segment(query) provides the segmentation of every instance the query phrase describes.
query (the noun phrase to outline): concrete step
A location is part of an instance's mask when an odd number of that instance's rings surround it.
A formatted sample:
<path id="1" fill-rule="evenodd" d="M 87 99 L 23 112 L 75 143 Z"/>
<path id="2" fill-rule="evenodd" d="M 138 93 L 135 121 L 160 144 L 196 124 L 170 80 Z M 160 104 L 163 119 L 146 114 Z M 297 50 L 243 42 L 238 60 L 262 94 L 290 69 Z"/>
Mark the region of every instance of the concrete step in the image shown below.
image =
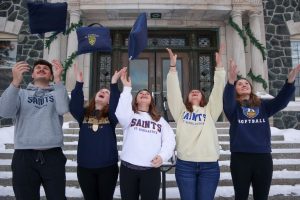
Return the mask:
<path id="1" fill-rule="evenodd" d="M 84 200 L 81 193 L 80 188 L 66 187 L 66 196 L 68 200 Z M 223 197 L 217 193 L 223 193 L 227 193 L 222 191 L 228 191 L 233 192 L 233 188 L 231 187 L 218 187 L 217 189 L 216 196 L 213 200 L 234 200 L 234 199 L 233 195 L 227 195 Z M 268 200 L 299 200 L 300 196 L 290 194 L 285 196 L 281 195 L 273 195 L 268 197 Z M 167 188 L 166 192 L 167 194 L 167 200 L 180 200 L 179 195 L 178 189 L 176 188 Z M 12 196 L 0 196 L 0 200 L 14 200 L 16 199 Z M 120 193 L 118 187 L 115 192 L 114 199 L 115 200 L 120 200 Z M 46 198 L 44 195 L 43 189 L 41 189 L 41 200 L 46 200 Z M 271 193 L 279 187 L 281 187 L 280 185 L 279 186 L 275 186 L 272 188 L 271 186 Z M 12 192 L 12 187 L 11 189 L 10 187 L 6 189 L 8 192 Z M 248 199 L 249 200 L 253 200 L 253 198 L 251 194 L 250 195 Z M 291 190 L 290 193 L 291 193 L 295 190 Z M 80 197 L 73 197 L 75 196 L 82 196 Z M 78 195 L 74 195 L 74 193 L 76 194 Z M 160 198 L 161 200 L 161 196 L 160 194 Z M 160 193 L 161 195 L 161 190 Z M 176 197 L 173 196 L 178 196 Z"/>
<path id="2" fill-rule="evenodd" d="M 79 132 L 79 128 L 69 128 L 67 129 L 63 129 L 63 133 L 66 134 L 78 134 Z M 225 128 L 217 128 L 218 135 L 219 134 L 227 134 L 228 136 L 229 132 L 229 128 L 227 127 L 223 127 Z M 123 132 L 122 128 L 116 128 L 115 131 L 118 136 L 118 134 L 122 135 L 123 133 Z M 176 128 L 173 128 L 174 133 L 176 132 Z"/>
<path id="3" fill-rule="evenodd" d="M 294 164 L 286 164 L 285 161 L 287 159 L 283 159 L 282 158 L 281 163 L 276 163 L 274 160 L 273 170 L 276 171 L 288 170 L 289 171 L 300 171 L 300 163 Z M 5 164 L 1 164 L 0 167 L 0 173 L 3 172 L 7 172 L 11 171 L 11 160 L 7 159 Z M 72 162 L 72 165 L 68 165 L 68 163 L 67 163 L 66 168 L 66 172 L 77 172 L 77 165 L 76 161 L 68 160 L 67 162 Z M 224 172 L 230 172 L 229 161 L 228 162 L 226 165 L 222 165 L 222 162 L 220 162 L 220 169 L 221 173 Z M 173 168 L 166 174 L 174 174 L 175 172 L 175 168 Z M 295 159 L 295 161 L 299 161 L 297 160 Z M 226 160 L 225 162 L 227 162 Z"/>
<path id="4" fill-rule="evenodd" d="M 274 159 L 300 159 L 300 154 L 298 149 L 287 149 L 286 152 L 282 152 L 281 149 L 273 149 L 273 151 L 272 155 Z M 7 149 L 9 150 L 1 151 L 0 154 L 0 159 L 12 159 L 13 151 L 12 149 Z M 68 160 L 72 160 L 75 161 L 76 159 L 76 151 L 64 151 L 65 154 Z M 230 152 L 228 151 L 221 151 L 220 158 L 219 160 L 222 161 L 229 160 L 230 158 Z M 297 151 L 292 151 L 295 150 Z"/>
<path id="5" fill-rule="evenodd" d="M 283 142 L 277 143 L 277 140 L 275 144 L 273 140 L 272 147 L 272 149 L 278 149 L 282 148 L 287 149 L 300 148 L 300 143 L 285 143 Z M 64 143 L 63 150 L 77 150 L 77 140 L 72 141 Z M 230 146 L 228 142 L 225 142 L 220 144 L 222 150 L 229 150 L 230 148 Z M 14 149 L 14 144 L 5 144 L 5 148 L 8 149 Z M 118 142 L 118 146 L 117 146 L 119 151 L 123 150 L 122 149 L 122 142 Z"/>
<path id="6" fill-rule="evenodd" d="M 300 175 L 298 171 L 290 171 L 285 170 L 281 171 L 273 171 L 273 176 L 272 185 L 289 185 L 294 186 L 300 184 Z M 79 187 L 77 176 L 77 172 L 69 172 L 67 173 L 66 174 L 66 185 L 69 187 Z M 0 177 L 0 185 L 3 186 L 12 186 L 12 172 L 1 172 Z M 223 172 L 221 174 L 218 186 L 232 186 L 232 183 L 231 176 L 230 172 Z M 175 178 L 175 174 L 167 174 L 166 177 L 166 186 L 167 188 L 172 187 L 177 187 L 177 186 Z M 119 182 L 116 184 L 119 185 Z"/>
<path id="7" fill-rule="evenodd" d="M 216 122 L 215 124 L 217 128 L 220 128 L 229 127 L 230 123 L 229 125 L 229 122 Z M 79 128 L 79 124 L 76 122 L 70 122 L 69 124 L 69 128 Z M 174 122 L 169 122 L 169 123 L 172 128 L 176 128 L 176 123 Z M 118 128 L 121 127 L 119 123 L 117 126 Z"/>

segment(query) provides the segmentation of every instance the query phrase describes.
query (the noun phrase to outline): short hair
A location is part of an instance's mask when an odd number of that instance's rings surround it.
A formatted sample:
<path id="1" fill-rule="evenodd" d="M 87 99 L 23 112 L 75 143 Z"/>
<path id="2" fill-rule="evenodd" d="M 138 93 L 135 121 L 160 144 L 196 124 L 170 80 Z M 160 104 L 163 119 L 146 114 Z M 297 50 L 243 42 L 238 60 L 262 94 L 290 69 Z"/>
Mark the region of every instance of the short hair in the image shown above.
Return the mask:
<path id="1" fill-rule="evenodd" d="M 45 65 L 49 67 L 50 69 L 51 74 L 53 75 L 53 73 L 52 64 L 49 62 L 45 60 L 41 59 L 40 59 L 36 61 L 35 61 L 33 65 L 33 71 L 34 69 L 37 65 Z"/>

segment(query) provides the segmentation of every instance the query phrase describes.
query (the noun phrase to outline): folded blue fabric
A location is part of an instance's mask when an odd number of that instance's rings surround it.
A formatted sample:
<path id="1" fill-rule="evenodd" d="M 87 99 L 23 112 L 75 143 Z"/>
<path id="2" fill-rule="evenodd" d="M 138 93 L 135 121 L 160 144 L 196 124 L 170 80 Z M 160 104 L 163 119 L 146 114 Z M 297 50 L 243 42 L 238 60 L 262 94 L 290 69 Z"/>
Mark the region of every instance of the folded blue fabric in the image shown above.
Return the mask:
<path id="1" fill-rule="evenodd" d="M 147 25 L 147 18 L 146 13 L 141 13 L 138 17 L 134 25 L 131 30 L 129 37 L 128 46 L 128 54 L 129 60 L 131 60 L 136 59 L 141 52 L 147 47 L 148 34 Z"/>
<path id="2" fill-rule="evenodd" d="M 50 3 L 32 2 L 28 2 L 27 4 L 29 16 L 29 24 L 31 33 L 33 34 L 37 33 L 38 34 L 42 34 L 48 32 L 64 32 L 66 28 L 67 8 L 67 3 Z"/>
<path id="3" fill-rule="evenodd" d="M 78 41 L 78 48 L 77 55 L 86 53 L 97 52 L 97 51 L 104 52 L 111 52 L 112 50 L 112 41 L 110 35 L 110 30 L 107 28 L 102 26 L 103 25 L 97 24 L 101 26 L 100 27 L 91 27 L 97 23 L 95 23 L 87 27 L 81 27 L 76 29 Z"/>

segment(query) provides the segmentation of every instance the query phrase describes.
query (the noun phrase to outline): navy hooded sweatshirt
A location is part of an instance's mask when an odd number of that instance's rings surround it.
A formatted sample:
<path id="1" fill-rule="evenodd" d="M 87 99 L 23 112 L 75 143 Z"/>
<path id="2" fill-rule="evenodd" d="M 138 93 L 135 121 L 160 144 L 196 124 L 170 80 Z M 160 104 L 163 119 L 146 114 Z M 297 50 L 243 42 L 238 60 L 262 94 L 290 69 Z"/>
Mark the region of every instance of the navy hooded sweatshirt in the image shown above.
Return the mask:
<path id="1" fill-rule="evenodd" d="M 70 111 L 74 118 L 78 121 L 80 129 L 79 134 L 78 148 L 77 157 L 78 166 L 88 168 L 100 168 L 110 166 L 118 163 L 118 158 L 117 141 L 116 139 L 115 128 L 118 122 L 118 121 L 115 115 L 115 111 L 119 101 L 120 93 L 117 84 L 111 84 L 110 98 L 109 103 L 109 112 L 108 117 L 100 120 L 95 119 L 92 115 L 88 119 L 84 115 L 84 97 L 82 89 L 84 83 L 76 82 L 76 85 L 74 89 L 71 93 Z M 92 122 L 96 120 L 99 127 L 95 132 L 92 127 Z"/>
<path id="2" fill-rule="evenodd" d="M 226 116 L 230 122 L 230 128 L 229 132 L 230 136 L 230 151 L 233 152 L 256 153 L 271 153 L 271 132 L 269 123 L 268 118 L 287 106 L 292 97 L 295 90 L 294 84 L 286 82 L 283 87 L 275 98 L 270 100 L 261 100 L 261 105 L 258 107 L 248 107 L 247 105 L 243 106 L 236 100 L 236 93 L 235 86 L 231 84 L 227 83 L 224 91 L 223 100 L 224 111 Z"/>

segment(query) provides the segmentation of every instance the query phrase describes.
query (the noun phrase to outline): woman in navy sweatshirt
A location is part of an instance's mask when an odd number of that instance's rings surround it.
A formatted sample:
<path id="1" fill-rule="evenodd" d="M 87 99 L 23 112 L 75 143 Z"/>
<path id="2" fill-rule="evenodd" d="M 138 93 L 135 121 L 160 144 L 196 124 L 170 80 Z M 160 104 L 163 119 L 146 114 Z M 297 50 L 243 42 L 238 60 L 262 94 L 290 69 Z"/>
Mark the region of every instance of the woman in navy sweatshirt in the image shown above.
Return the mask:
<path id="1" fill-rule="evenodd" d="M 228 77 L 228 82 L 225 88 L 223 99 L 224 111 L 230 123 L 230 142 L 231 160 L 230 165 L 236 200 L 247 200 L 248 198 L 250 185 L 252 185 L 253 191 L 253 196 L 255 200 L 267 200 L 272 179 L 273 167 L 271 152 L 271 133 L 268 118 L 287 106 L 293 95 L 295 90 L 294 84 L 295 78 L 300 70 L 300 64 L 289 73 L 287 81 L 276 97 L 270 100 L 265 100 L 259 99 L 253 92 L 252 84 L 246 79 L 242 78 L 237 80 L 237 67 L 233 61 L 231 61 Z"/>
<path id="2" fill-rule="evenodd" d="M 116 71 L 112 77 L 110 91 L 104 88 L 99 90 L 89 103 L 87 107 L 84 107 L 83 82 L 82 73 L 78 71 L 76 64 L 74 70 L 77 82 L 75 87 L 71 94 L 70 111 L 74 118 L 78 121 L 80 129 L 79 136 L 77 158 L 78 165 L 77 172 L 78 180 L 85 200 L 112 200 L 118 176 L 118 154 L 115 130 L 118 121 L 115 115 L 115 111 L 118 104 L 120 93 L 118 89 L 117 82 L 121 74 L 123 69 L 118 72 Z"/>

